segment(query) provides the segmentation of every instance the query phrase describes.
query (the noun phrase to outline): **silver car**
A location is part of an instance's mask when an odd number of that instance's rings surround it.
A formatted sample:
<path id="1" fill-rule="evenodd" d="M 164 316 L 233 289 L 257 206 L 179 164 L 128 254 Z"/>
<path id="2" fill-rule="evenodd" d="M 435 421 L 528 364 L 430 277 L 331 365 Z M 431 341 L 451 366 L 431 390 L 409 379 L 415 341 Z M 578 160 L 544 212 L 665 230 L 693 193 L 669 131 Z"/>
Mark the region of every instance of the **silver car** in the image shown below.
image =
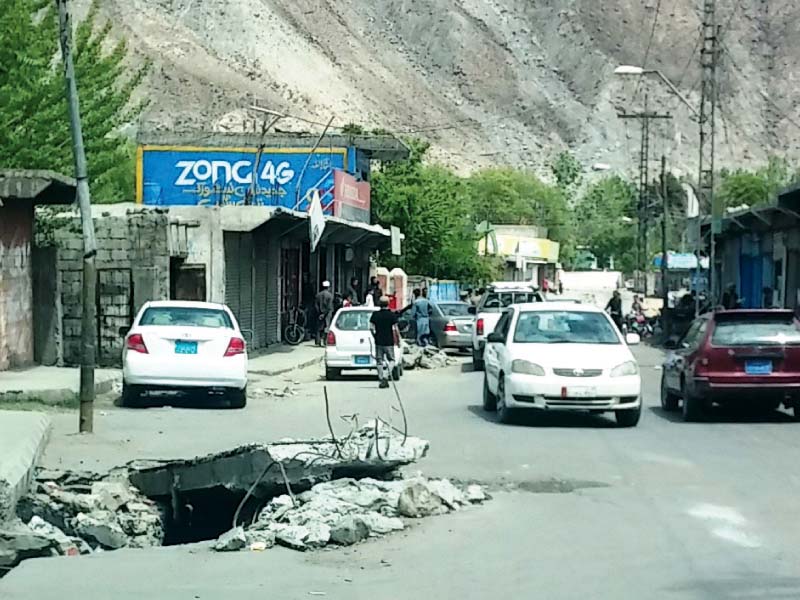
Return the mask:
<path id="1" fill-rule="evenodd" d="M 475 316 L 469 312 L 471 304 L 455 301 L 453 302 L 439 302 L 432 305 L 431 332 L 439 348 L 449 348 L 466 349 L 472 346 L 472 332 Z"/>

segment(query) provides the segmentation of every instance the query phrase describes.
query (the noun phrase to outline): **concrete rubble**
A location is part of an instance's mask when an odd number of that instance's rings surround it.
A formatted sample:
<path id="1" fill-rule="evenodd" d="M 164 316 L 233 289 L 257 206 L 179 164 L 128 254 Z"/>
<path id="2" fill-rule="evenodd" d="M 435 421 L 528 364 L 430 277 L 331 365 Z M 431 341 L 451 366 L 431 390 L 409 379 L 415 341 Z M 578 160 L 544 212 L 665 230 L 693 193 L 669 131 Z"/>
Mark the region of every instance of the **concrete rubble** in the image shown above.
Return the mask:
<path id="1" fill-rule="evenodd" d="M 410 436 L 406 437 L 383 424 L 377 428 L 378 438 L 376 443 L 376 421 L 370 421 L 334 442 L 331 438 L 308 440 L 285 439 L 269 444 L 249 445 L 195 459 L 167 461 L 139 461 L 128 465 L 130 481 L 149 498 L 169 500 L 175 494 L 191 494 L 222 487 L 231 492 L 246 492 L 254 498 L 271 498 L 284 492 L 286 483 L 301 491 L 311 488 L 313 485 L 342 477 L 355 476 L 360 477 L 373 476 L 378 477 L 423 458 L 427 452 L 429 445 L 428 441 Z"/>
<path id="2" fill-rule="evenodd" d="M 445 351 L 434 346 L 421 347 L 414 344 L 404 344 L 403 361 L 403 365 L 405 369 L 413 369 L 417 368 L 428 369 L 436 369 L 451 366 L 457 364 L 457 361 L 446 353 Z"/>
<path id="3" fill-rule="evenodd" d="M 281 495 L 270 500 L 260 513 L 254 523 L 244 532 L 245 540 L 264 531 L 273 533 L 278 544 L 297 550 L 321 548 L 329 544 L 349 545 L 404 529 L 406 525 L 401 517 L 418 518 L 460 510 L 472 504 L 479 504 L 487 498 L 485 493 L 477 494 L 476 486 L 471 486 L 471 494 L 445 479 L 426 479 L 419 476 L 408 479 L 385 481 L 369 478 L 359 479 L 345 478 L 318 484 L 297 496 Z M 213 547 L 218 550 L 228 547 L 226 542 L 234 533 L 223 534 Z"/>

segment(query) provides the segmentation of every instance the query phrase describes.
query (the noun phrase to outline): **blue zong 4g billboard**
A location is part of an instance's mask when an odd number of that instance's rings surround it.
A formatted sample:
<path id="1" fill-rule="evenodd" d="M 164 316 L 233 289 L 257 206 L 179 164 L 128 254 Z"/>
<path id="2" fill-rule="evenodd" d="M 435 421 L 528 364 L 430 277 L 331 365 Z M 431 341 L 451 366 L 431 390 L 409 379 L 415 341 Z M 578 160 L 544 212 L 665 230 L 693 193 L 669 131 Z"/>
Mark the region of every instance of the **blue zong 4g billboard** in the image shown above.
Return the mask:
<path id="1" fill-rule="evenodd" d="M 348 170 L 348 164 L 356 164 L 349 155 L 353 153 L 353 148 L 319 148 L 312 155 L 309 148 L 264 148 L 255 167 L 258 153 L 256 148 L 231 148 L 141 145 L 138 149 L 136 181 L 137 202 L 147 205 L 253 205 L 278 206 L 307 210 L 307 200 L 296 207 L 299 189 L 299 199 L 306 200 L 309 190 L 319 189 L 327 214 L 332 210 L 328 205 L 332 200 L 334 186 L 333 169 Z M 253 187 L 254 170 L 256 177 Z"/>

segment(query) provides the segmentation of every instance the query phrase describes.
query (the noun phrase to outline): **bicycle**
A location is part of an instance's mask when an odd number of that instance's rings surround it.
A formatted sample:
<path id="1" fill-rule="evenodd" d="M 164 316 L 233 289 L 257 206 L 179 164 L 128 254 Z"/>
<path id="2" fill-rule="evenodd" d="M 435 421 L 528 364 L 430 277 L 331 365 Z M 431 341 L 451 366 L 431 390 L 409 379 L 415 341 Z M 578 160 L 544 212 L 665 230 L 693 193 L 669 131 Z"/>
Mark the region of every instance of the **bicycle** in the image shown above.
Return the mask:
<path id="1" fill-rule="evenodd" d="M 306 316 L 303 310 L 296 306 L 290 310 L 288 317 L 289 322 L 284 331 L 284 340 L 290 345 L 297 345 L 305 340 L 306 332 Z"/>

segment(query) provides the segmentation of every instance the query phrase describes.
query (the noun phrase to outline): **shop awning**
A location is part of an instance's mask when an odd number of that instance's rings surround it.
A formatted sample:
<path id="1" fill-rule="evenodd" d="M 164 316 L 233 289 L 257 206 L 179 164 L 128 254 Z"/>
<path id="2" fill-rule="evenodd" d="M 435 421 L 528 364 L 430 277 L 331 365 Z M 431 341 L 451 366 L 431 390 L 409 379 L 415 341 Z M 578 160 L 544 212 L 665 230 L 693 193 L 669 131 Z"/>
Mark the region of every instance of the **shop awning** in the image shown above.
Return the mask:
<path id="1" fill-rule="evenodd" d="M 75 179 L 47 170 L 0 170 L 0 198 L 32 201 L 36 204 L 52 204 L 66 205 L 71 204 L 75 201 L 77 183 Z"/>
<path id="2" fill-rule="evenodd" d="M 285 222 L 298 237 L 308 237 L 308 213 L 288 209 L 280 207 L 246 206 L 221 206 L 221 223 L 223 231 L 247 232 L 252 231 L 269 222 Z M 391 232 L 381 226 L 346 220 L 332 216 L 325 216 L 326 226 L 320 243 L 351 244 L 358 244 L 376 248 L 388 246 L 391 242 Z"/>

